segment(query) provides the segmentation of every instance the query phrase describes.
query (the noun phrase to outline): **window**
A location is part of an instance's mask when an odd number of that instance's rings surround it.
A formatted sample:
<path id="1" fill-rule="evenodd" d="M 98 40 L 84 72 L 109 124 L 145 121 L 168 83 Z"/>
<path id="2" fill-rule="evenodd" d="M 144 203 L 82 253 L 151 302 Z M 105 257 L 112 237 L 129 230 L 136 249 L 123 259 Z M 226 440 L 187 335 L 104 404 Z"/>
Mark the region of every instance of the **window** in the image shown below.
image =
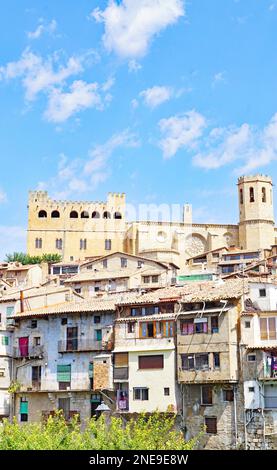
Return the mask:
<path id="1" fill-rule="evenodd" d="M 134 333 L 135 331 L 135 322 L 128 322 L 127 327 L 128 334 L 129 333 Z"/>
<path id="2" fill-rule="evenodd" d="M 105 242 L 105 250 L 111 250 L 112 248 L 112 241 L 110 239 L 106 239 Z"/>
<path id="3" fill-rule="evenodd" d="M 204 405 L 212 405 L 213 403 L 213 387 L 208 385 L 206 385 L 201 387 L 201 404 Z"/>
<path id="4" fill-rule="evenodd" d="M 143 276 L 143 282 L 146 284 L 150 283 L 150 278 L 151 280 L 150 276 Z"/>
<path id="5" fill-rule="evenodd" d="M 38 218 L 47 218 L 47 212 L 44 210 L 40 210 L 38 214 Z"/>
<path id="6" fill-rule="evenodd" d="M 56 249 L 61 250 L 62 250 L 63 243 L 62 239 L 56 239 Z"/>
<path id="7" fill-rule="evenodd" d="M 41 366 L 32 366 L 32 380 L 33 384 L 35 382 L 40 382 L 41 380 Z"/>
<path id="8" fill-rule="evenodd" d="M 139 316 L 141 313 L 141 309 L 137 308 L 131 308 L 131 316 Z"/>
<path id="9" fill-rule="evenodd" d="M 100 213 L 98 211 L 94 211 L 92 214 L 92 218 L 95 219 L 101 218 L 100 217 Z"/>
<path id="10" fill-rule="evenodd" d="M 198 370 L 204 370 L 209 368 L 209 355 L 207 354 L 195 354 L 195 369 Z"/>
<path id="11" fill-rule="evenodd" d="M 255 362 L 256 360 L 256 355 L 254 354 L 249 354 L 247 357 L 247 361 L 250 362 Z"/>
<path id="12" fill-rule="evenodd" d="M 182 370 L 193 370 L 195 366 L 194 365 L 194 355 L 182 354 L 181 356 L 182 366 Z"/>
<path id="13" fill-rule="evenodd" d="M 24 398 L 21 398 L 20 401 L 20 421 L 23 422 L 27 422 L 28 420 L 28 400 Z"/>
<path id="14" fill-rule="evenodd" d="M 164 396 L 170 396 L 170 388 L 169 387 L 165 387 L 164 390 Z"/>
<path id="15" fill-rule="evenodd" d="M 65 420 L 69 420 L 70 416 L 70 398 L 59 398 L 58 401 L 58 409 L 62 411 Z"/>
<path id="16" fill-rule="evenodd" d="M 41 249 L 42 247 L 42 239 L 40 238 L 36 238 L 35 241 L 35 248 L 37 249 Z"/>
<path id="17" fill-rule="evenodd" d="M 181 335 L 192 335 L 194 332 L 194 324 L 192 319 L 188 320 L 181 321 L 180 328 L 181 326 Z"/>
<path id="18" fill-rule="evenodd" d="M 215 417 L 205 417 L 205 421 L 206 433 L 211 434 L 217 434 L 217 418 Z"/>
<path id="19" fill-rule="evenodd" d="M 14 311 L 14 306 L 10 306 L 6 308 L 6 316 L 9 317 L 13 315 Z"/>
<path id="20" fill-rule="evenodd" d="M 95 332 L 95 340 L 98 341 L 102 341 L 102 330 L 100 329 L 96 329 Z"/>
<path id="21" fill-rule="evenodd" d="M 61 321 L 61 325 L 66 325 L 67 323 L 67 318 L 62 318 Z"/>
<path id="22" fill-rule="evenodd" d="M 265 203 L 266 203 L 266 189 L 264 186 L 262 189 L 262 202 Z"/>
<path id="23" fill-rule="evenodd" d="M 78 214 L 77 211 L 71 211 L 70 214 L 70 218 L 74 218 L 74 219 L 78 218 Z"/>
<path id="24" fill-rule="evenodd" d="M 71 365 L 69 364 L 65 365 L 57 365 L 57 380 L 59 383 L 59 390 L 65 390 L 68 388 L 70 388 L 71 380 Z"/>
<path id="25" fill-rule="evenodd" d="M 182 365 L 182 370 L 208 370 L 209 368 L 209 354 L 183 354 L 181 355 Z"/>
<path id="26" fill-rule="evenodd" d="M 55 210 L 56 211 L 52 211 L 51 216 L 51 218 L 60 218 L 60 214 L 59 211 Z"/>
<path id="27" fill-rule="evenodd" d="M 7 346 L 9 345 L 9 337 L 7 336 L 2 336 L 2 345 Z"/>
<path id="28" fill-rule="evenodd" d="M 103 260 L 102 264 L 104 269 L 106 269 L 108 266 L 108 260 L 106 259 L 104 260 Z"/>
<path id="29" fill-rule="evenodd" d="M 218 321 L 218 316 L 212 316 L 211 319 L 211 332 L 212 334 L 217 333 L 219 332 Z"/>
<path id="30" fill-rule="evenodd" d="M 260 289 L 259 290 L 259 297 L 266 297 L 266 289 L 264 288 Z"/>
<path id="31" fill-rule="evenodd" d="M 111 217 L 111 216 L 110 212 L 106 211 L 103 213 L 103 218 L 106 219 L 110 219 Z"/>
<path id="32" fill-rule="evenodd" d="M 154 275 L 153 277 L 152 275 L 152 283 L 158 283 L 159 279 L 159 276 L 158 275 Z"/>
<path id="33" fill-rule="evenodd" d="M 150 355 L 146 356 L 139 356 L 138 359 L 139 369 L 163 369 L 164 367 L 164 359 L 163 355 Z"/>
<path id="34" fill-rule="evenodd" d="M 231 402 L 234 401 L 234 393 L 232 389 L 225 389 L 227 390 L 223 390 L 223 401 L 227 401 Z"/>
<path id="35" fill-rule="evenodd" d="M 153 338 L 154 336 L 154 323 L 152 322 L 146 322 L 140 324 L 141 335 L 139 335 L 143 338 Z"/>
<path id="36" fill-rule="evenodd" d="M 250 393 L 254 393 L 255 391 L 255 387 L 248 387 L 249 394 Z"/>
<path id="37" fill-rule="evenodd" d="M 249 189 L 249 199 L 250 203 L 254 202 L 255 201 L 254 194 L 254 189 L 255 188 L 251 187 Z"/>
<path id="38" fill-rule="evenodd" d="M 77 351 L 78 349 L 78 327 L 67 327 L 66 336 L 66 350 L 69 351 Z"/>
<path id="39" fill-rule="evenodd" d="M 144 262 L 140 260 L 139 260 L 137 264 L 138 269 L 139 268 L 142 268 L 144 266 Z"/>
<path id="40" fill-rule="evenodd" d="M 83 218 L 88 219 L 89 217 L 89 213 L 86 211 L 82 211 L 81 216 L 82 219 L 85 219 Z"/>
<path id="41" fill-rule="evenodd" d="M 214 367 L 215 369 L 220 368 L 220 353 L 213 353 Z"/>
<path id="42" fill-rule="evenodd" d="M 245 328 L 250 328 L 251 326 L 251 322 L 249 321 L 245 321 Z"/>
<path id="43" fill-rule="evenodd" d="M 127 266 L 127 258 L 121 258 L 121 268 L 126 268 Z"/>
<path id="44" fill-rule="evenodd" d="M 87 239 L 80 239 L 80 250 L 86 250 L 87 248 Z"/>
<path id="45" fill-rule="evenodd" d="M 34 346 L 40 346 L 41 344 L 41 337 L 34 337 Z"/>
<path id="46" fill-rule="evenodd" d="M 276 338 L 276 318 L 274 317 L 268 318 L 260 318 L 260 336 L 261 340 L 275 340 Z"/>
<path id="47" fill-rule="evenodd" d="M 58 266 L 54 266 L 53 269 L 53 274 L 55 275 L 59 275 L 60 273 L 60 269 L 62 269 Z"/>
<path id="48" fill-rule="evenodd" d="M 207 333 L 208 331 L 208 323 L 207 319 L 205 320 L 201 319 L 195 323 L 194 324 L 194 331 L 196 334 L 203 333 Z"/>
<path id="49" fill-rule="evenodd" d="M 99 315 L 95 315 L 94 318 L 94 324 L 99 324 L 101 321 L 101 317 Z"/>
<path id="50" fill-rule="evenodd" d="M 31 320 L 31 328 L 33 329 L 37 328 L 37 320 Z"/>
<path id="51" fill-rule="evenodd" d="M 240 204 L 243 204 L 243 191 L 244 190 L 240 189 Z"/>
<path id="52" fill-rule="evenodd" d="M 122 219 L 122 216 L 120 212 L 115 212 L 114 215 L 114 219 Z"/>
<path id="53" fill-rule="evenodd" d="M 136 400 L 142 400 L 144 401 L 149 399 L 149 389 L 147 388 L 140 388 L 134 387 L 133 390 L 133 399 Z"/>

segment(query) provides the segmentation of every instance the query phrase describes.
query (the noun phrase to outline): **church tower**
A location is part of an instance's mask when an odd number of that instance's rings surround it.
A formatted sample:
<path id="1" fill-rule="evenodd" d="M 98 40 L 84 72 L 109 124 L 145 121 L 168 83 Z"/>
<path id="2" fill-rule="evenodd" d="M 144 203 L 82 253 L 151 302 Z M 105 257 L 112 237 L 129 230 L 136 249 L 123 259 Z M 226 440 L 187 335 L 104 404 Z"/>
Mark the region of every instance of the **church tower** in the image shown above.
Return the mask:
<path id="1" fill-rule="evenodd" d="M 239 241 L 240 249 L 251 250 L 256 250 L 262 248 L 268 248 L 275 243 L 273 202 L 272 187 L 272 180 L 269 176 L 261 175 L 256 175 L 252 176 L 243 176 L 238 179 L 239 218 Z"/>

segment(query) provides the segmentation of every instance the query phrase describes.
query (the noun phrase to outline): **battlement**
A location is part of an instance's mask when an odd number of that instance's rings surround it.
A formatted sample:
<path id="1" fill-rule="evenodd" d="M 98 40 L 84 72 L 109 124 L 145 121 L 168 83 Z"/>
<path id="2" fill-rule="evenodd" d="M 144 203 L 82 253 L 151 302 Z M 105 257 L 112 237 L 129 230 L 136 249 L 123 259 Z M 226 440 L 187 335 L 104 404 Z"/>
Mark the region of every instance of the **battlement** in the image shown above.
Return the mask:
<path id="1" fill-rule="evenodd" d="M 47 191 L 38 190 L 36 191 L 29 191 L 29 204 L 33 204 L 40 205 L 46 204 L 52 207 L 73 207 L 77 208 L 78 205 L 80 209 L 86 207 L 103 206 L 101 207 L 124 205 L 125 203 L 126 193 L 115 193 L 109 192 L 107 196 L 107 201 L 96 201 L 74 200 L 60 200 L 54 199 L 50 197 Z"/>
<path id="2" fill-rule="evenodd" d="M 259 182 L 268 183 L 272 185 L 272 179 L 270 176 L 261 174 L 255 174 L 257 175 L 253 175 L 243 176 L 239 177 L 238 180 L 237 184 L 239 185 L 245 183 L 255 183 Z"/>

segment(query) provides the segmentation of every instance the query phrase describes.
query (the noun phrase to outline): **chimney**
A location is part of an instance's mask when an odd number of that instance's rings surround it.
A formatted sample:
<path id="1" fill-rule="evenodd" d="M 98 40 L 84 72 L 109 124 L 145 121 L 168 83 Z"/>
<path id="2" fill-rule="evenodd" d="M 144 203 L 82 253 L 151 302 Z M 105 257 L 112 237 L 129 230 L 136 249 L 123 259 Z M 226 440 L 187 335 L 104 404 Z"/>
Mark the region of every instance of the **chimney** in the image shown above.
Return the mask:
<path id="1" fill-rule="evenodd" d="M 24 311 L 24 295 L 23 291 L 24 290 L 20 291 L 20 313 L 23 313 Z"/>

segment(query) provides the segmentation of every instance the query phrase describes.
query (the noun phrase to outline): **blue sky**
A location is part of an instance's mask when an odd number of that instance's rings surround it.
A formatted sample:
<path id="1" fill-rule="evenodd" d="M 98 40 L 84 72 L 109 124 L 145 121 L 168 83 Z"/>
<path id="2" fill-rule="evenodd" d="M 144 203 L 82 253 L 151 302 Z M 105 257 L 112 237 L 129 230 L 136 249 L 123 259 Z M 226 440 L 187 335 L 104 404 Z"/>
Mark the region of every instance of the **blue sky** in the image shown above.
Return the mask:
<path id="1" fill-rule="evenodd" d="M 267 173 L 276 181 L 277 135 L 277 1 L 273 0 L 126 0 L 116 1 L 80 0 L 76 2 L 65 0 L 12 0 L 3 3 L 0 24 L 1 51 L 0 58 L 0 153 L 1 157 L 0 190 L 0 257 L 8 252 L 25 249 L 25 231 L 27 223 L 27 196 L 30 189 L 45 189 L 54 197 L 78 200 L 105 200 L 108 191 L 126 192 L 128 203 L 192 203 L 195 222 L 237 222 L 236 180 L 240 174 Z"/>

